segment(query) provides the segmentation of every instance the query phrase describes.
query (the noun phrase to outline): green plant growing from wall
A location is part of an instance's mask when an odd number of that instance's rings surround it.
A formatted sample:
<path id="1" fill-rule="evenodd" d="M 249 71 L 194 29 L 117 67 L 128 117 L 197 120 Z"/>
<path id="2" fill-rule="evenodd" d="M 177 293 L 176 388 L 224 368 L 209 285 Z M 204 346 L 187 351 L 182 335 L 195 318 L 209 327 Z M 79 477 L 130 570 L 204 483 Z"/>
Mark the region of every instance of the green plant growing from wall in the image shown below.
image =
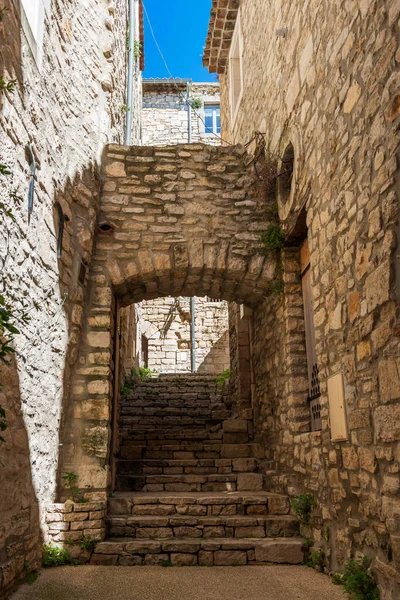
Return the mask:
<path id="1" fill-rule="evenodd" d="M 136 40 L 134 42 L 134 58 L 135 60 L 139 60 L 142 54 L 142 45 L 140 41 Z"/>
<path id="2" fill-rule="evenodd" d="M 138 368 L 132 367 L 130 376 L 126 377 L 122 383 L 120 389 L 120 394 L 123 396 L 127 396 L 135 387 L 138 383 L 143 382 L 149 381 L 155 372 L 147 367 L 142 366 Z"/>
<path id="3" fill-rule="evenodd" d="M 305 525 L 309 524 L 312 511 L 316 504 L 315 500 L 312 494 L 308 493 L 296 496 L 290 501 L 293 511 L 299 520 L 301 524 Z"/>
<path id="4" fill-rule="evenodd" d="M 141 381 L 144 382 L 149 380 L 155 372 L 155 371 L 143 366 L 140 366 L 137 370 L 134 366 L 131 370 L 131 376 L 136 379 Z"/>
<path id="5" fill-rule="evenodd" d="M 49 543 L 50 544 L 44 544 L 42 548 L 42 567 L 47 568 L 65 565 L 75 565 L 78 563 L 71 556 L 68 550 L 60 548 Z"/>
<path id="6" fill-rule="evenodd" d="M 93 538 L 89 535 L 86 535 L 79 543 L 79 547 L 83 550 L 89 551 L 91 553 L 93 552 L 97 544 L 100 540 Z"/>
<path id="7" fill-rule="evenodd" d="M 2 77 L 4 76 L 0 75 L 0 93 L 6 92 L 10 93 L 14 93 L 16 84 L 16 80 L 11 80 L 7 81 Z"/>
<path id="8" fill-rule="evenodd" d="M 201 99 L 199 98 L 195 98 L 191 100 L 191 104 L 192 108 L 196 110 L 197 109 L 201 109 L 203 105 L 203 103 Z"/>
<path id="9" fill-rule="evenodd" d="M 229 368 L 223 371 L 215 380 L 216 383 L 218 388 L 222 388 L 225 382 L 226 381 L 230 379 L 231 373 L 231 369 L 229 366 Z"/>
<path id="10" fill-rule="evenodd" d="M 78 476 L 73 472 L 66 472 L 62 479 L 63 479 L 65 488 L 70 489 L 71 491 L 73 501 L 77 503 L 85 503 L 89 501 L 84 498 L 83 494 L 80 490 L 78 486 Z"/>
<path id="11" fill-rule="evenodd" d="M 369 569 L 371 560 L 364 556 L 358 559 L 348 561 L 343 570 L 333 575 L 332 579 L 333 583 L 344 586 L 344 591 L 351 600 L 379 600 L 380 596 L 377 584 Z"/>
<path id="12" fill-rule="evenodd" d="M 127 113 L 128 111 L 129 113 L 131 109 L 126 105 L 122 105 L 121 107 L 121 111 Z"/>
<path id="13" fill-rule="evenodd" d="M 285 239 L 284 234 L 282 230 L 280 225 L 275 223 L 268 224 L 267 230 L 263 233 L 261 237 L 264 247 L 264 251 L 266 255 L 279 252 L 284 246 Z"/>
<path id="14" fill-rule="evenodd" d="M 307 566 L 315 569 L 321 572 L 324 572 L 325 564 L 325 553 L 321 550 L 317 550 L 315 551 L 310 553 L 307 559 L 306 564 Z"/>

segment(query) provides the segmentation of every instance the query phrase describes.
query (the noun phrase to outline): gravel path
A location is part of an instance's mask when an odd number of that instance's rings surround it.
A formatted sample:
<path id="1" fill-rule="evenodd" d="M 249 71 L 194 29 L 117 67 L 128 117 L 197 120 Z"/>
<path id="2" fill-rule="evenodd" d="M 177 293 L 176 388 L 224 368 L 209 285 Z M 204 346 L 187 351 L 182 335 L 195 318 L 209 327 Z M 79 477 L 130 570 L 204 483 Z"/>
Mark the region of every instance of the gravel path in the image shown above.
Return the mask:
<path id="1" fill-rule="evenodd" d="M 204 567 L 165 568 L 159 567 L 126 567 L 85 566 L 81 567 L 63 567 L 43 570 L 34 585 L 22 585 L 10 600 L 346 600 L 342 588 L 332 584 L 329 577 L 302 566 Z"/>

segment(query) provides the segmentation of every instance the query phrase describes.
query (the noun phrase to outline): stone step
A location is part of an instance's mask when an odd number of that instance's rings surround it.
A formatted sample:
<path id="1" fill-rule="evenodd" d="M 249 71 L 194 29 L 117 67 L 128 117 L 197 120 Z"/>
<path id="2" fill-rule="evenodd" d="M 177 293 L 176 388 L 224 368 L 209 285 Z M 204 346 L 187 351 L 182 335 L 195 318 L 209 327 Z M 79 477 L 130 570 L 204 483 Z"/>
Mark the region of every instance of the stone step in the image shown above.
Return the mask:
<path id="1" fill-rule="evenodd" d="M 212 443 L 214 440 L 206 440 L 207 443 L 200 443 L 196 444 L 183 441 L 178 445 L 176 439 L 169 442 L 165 441 L 150 447 L 138 445 L 134 444 L 130 445 L 124 442 L 120 449 L 120 454 L 121 458 L 130 459 L 139 459 L 143 458 L 150 459 L 196 459 L 219 458 L 223 459 L 244 458 L 249 458 L 253 457 L 253 446 L 251 443 L 247 444 L 230 444 Z M 215 440 L 216 443 L 221 440 Z"/>
<path id="2" fill-rule="evenodd" d="M 121 474 L 119 463 L 117 462 L 117 490 L 146 491 L 189 491 L 193 492 L 212 491 L 259 491 L 263 489 L 263 475 L 254 473 L 207 474 L 171 474 L 167 475 L 157 474 Z"/>
<path id="3" fill-rule="evenodd" d="M 193 418 L 182 415 L 183 416 L 175 416 L 171 415 L 166 417 L 152 416 L 138 416 L 124 416 L 120 418 L 119 425 L 120 429 L 134 430 L 136 432 L 152 428 L 156 428 L 161 432 L 165 430 L 172 429 L 181 428 L 184 430 L 187 428 L 201 428 L 214 427 L 220 425 L 224 419 L 212 418 Z"/>
<path id="4" fill-rule="evenodd" d="M 156 445 L 162 443 L 172 445 L 179 445 L 186 442 L 199 444 L 204 443 L 217 443 L 216 440 L 221 444 L 223 435 L 221 428 L 210 428 L 206 430 L 202 428 L 192 429 L 188 428 L 185 430 L 179 429 L 164 431 L 166 430 L 154 430 L 143 431 L 121 430 L 121 443 L 129 443 L 134 444 L 136 441 L 139 445 L 141 441 L 146 441 L 146 445 Z"/>
<path id="5" fill-rule="evenodd" d="M 211 492 L 207 493 L 169 492 L 139 492 L 134 494 L 126 493 L 118 493 L 113 497 L 108 499 L 108 516 L 125 515 L 147 515 L 154 516 L 175 515 L 202 516 L 239 515 L 288 515 L 290 511 L 289 498 L 285 495 L 262 491 L 258 492 Z"/>
<path id="6" fill-rule="evenodd" d="M 110 537 L 131 537 L 143 539 L 166 538 L 201 538 L 205 539 L 216 538 L 254 538 L 295 537 L 299 535 L 299 522 L 293 517 L 288 515 L 282 516 L 271 515 L 251 516 L 226 515 L 214 516 L 198 516 L 176 515 L 175 514 L 162 516 L 146 515 L 138 516 L 127 515 L 109 516 L 107 520 L 107 532 Z"/>
<path id="7" fill-rule="evenodd" d="M 97 544 L 91 559 L 91 564 L 98 565 L 115 565 L 132 566 L 136 565 L 187 566 L 201 565 L 206 566 L 236 566 L 250 564 L 264 564 L 275 563 L 300 564 L 304 561 L 303 540 L 299 538 L 260 538 L 213 538 L 209 539 L 193 538 L 158 538 L 154 539 L 120 538 L 113 538 Z"/>
<path id="8" fill-rule="evenodd" d="M 173 416 L 183 416 L 189 418 L 200 418 L 209 419 L 213 412 L 222 412 L 229 416 L 229 412 L 221 406 L 203 407 L 199 406 L 187 407 L 184 403 L 174 404 L 169 403 L 168 405 L 161 402 L 155 403 L 149 406 L 148 402 L 142 401 L 142 400 L 134 405 L 126 403 L 120 405 L 120 414 L 129 416 L 133 415 L 153 417 L 154 416 L 160 417 Z"/>
<path id="9" fill-rule="evenodd" d="M 257 461 L 253 458 L 237 459 L 187 459 L 173 460 L 155 459 L 131 460 L 118 460 L 118 468 L 120 474 L 164 474 L 166 475 L 184 473 L 191 474 L 218 473 L 220 474 L 238 472 L 254 472 L 257 468 Z"/>

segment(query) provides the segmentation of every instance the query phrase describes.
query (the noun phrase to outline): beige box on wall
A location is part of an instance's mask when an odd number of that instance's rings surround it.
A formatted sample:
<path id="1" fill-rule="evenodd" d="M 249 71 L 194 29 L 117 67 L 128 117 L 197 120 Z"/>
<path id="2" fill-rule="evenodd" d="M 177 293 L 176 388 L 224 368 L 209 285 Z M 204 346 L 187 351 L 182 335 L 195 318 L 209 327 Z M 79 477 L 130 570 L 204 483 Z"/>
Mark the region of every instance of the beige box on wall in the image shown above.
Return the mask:
<path id="1" fill-rule="evenodd" d="M 346 413 L 344 387 L 344 377 L 342 373 L 340 373 L 328 378 L 328 394 L 330 419 L 331 439 L 333 441 L 346 441 L 348 438 L 348 433 Z"/>

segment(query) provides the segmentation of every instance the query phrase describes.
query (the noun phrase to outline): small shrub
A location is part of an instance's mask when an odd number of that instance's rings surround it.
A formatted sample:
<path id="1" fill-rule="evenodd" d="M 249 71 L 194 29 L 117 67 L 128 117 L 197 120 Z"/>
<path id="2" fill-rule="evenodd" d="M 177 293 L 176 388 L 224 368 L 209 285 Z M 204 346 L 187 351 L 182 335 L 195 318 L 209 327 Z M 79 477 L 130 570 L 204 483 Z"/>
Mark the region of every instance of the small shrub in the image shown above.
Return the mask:
<path id="1" fill-rule="evenodd" d="M 155 372 L 155 371 L 143 366 L 140 366 L 137 370 L 134 366 L 131 370 L 131 373 L 132 377 L 136 379 L 144 382 L 149 380 Z"/>
<path id="2" fill-rule="evenodd" d="M 263 233 L 261 237 L 264 247 L 265 254 L 275 253 L 279 251 L 283 248 L 285 239 L 284 234 L 279 224 L 272 223 L 268 225 L 267 230 Z"/>
<path id="3" fill-rule="evenodd" d="M 79 543 L 79 547 L 83 550 L 89 551 L 91 553 L 94 551 L 95 547 L 100 540 L 93 538 L 89 535 L 86 535 Z"/>
<path id="4" fill-rule="evenodd" d="M 314 497 L 309 493 L 296 496 L 291 500 L 291 505 L 294 512 L 297 517 L 301 523 L 305 525 L 309 524 L 310 519 L 312 511 L 316 504 Z"/>
<path id="5" fill-rule="evenodd" d="M 69 488 L 71 490 L 72 496 L 73 501 L 77 503 L 87 503 L 88 500 L 84 498 L 83 494 L 77 485 L 78 480 L 78 476 L 73 472 L 66 472 L 62 479 L 64 480 L 64 484 L 65 488 Z"/>
<path id="6" fill-rule="evenodd" d="M 131 386 L 128 381 L 129 380 L 125 379 L 120 388 L 120 394 L 123 396 L 127 396 L 132 390 Z"/>
<path id="7" fill-rule="evenodd" d="M 29 585 L 31 585 L 36 581 L 40 574 L 38 571 L 33 571 L 29 573 L 26 578 L 26 583 Z"/>
<path id="8" fill-rule="evenodd" d="M 318 550 L 314 552 L 311 552 L 306 562 L 307 566 L 318 570 L 321 572 L 325 571 L 324 570 L 325 564 L 325 555 L 323 551 L 322 550 Z"/>
<path id="9" fill-rule="evenodd" d="M 161 564 L 162 567 L 172 567 L 172 564 L 170 560 L 166 559 L 162 561 Z"/>
<path id="10" fill-rule="evenodd" d="M 69 553 L 68 550 L 60 548 L 49 543 L 43 545 L 42 554 L 42 567 L 47 568 L 58 566 L 76 564 Z"/>
<path id="11" fill-rule="evenodd" d="M 137 60 L 141 57 L 142 53 L 142 45 L 140 41 L 136 40 L 134 42 L 134 56 L 135 60 Z"/>
<path id="12" fill-rule="evenodd" d="M 222 388 L 226 380 L 229 380 L 231 375 L 231 369 L 229 366 L 229 368 L 222 372 L 215 380 L 216 383 L 218 388 Z"/>
<path id="13" fill-rule="evenodd" d="M 196 98 L 191 101 L 191 105 L 193 109 L 200 109 L 203 105 L 202 101 L 200 98 Z"/>
<path id="14" fill-rule="evenodd" d="M 348 561 L 344 569 L 338 573 L 335 573 L 331 580 L 336 584 L 344 585 L 344 590 L 351 600 L 379 600 L 380 596 L 378 587 L 374 578 L 368 570 L 371 562 L 367 557 L 364 556 L 359 559 Z"/>

